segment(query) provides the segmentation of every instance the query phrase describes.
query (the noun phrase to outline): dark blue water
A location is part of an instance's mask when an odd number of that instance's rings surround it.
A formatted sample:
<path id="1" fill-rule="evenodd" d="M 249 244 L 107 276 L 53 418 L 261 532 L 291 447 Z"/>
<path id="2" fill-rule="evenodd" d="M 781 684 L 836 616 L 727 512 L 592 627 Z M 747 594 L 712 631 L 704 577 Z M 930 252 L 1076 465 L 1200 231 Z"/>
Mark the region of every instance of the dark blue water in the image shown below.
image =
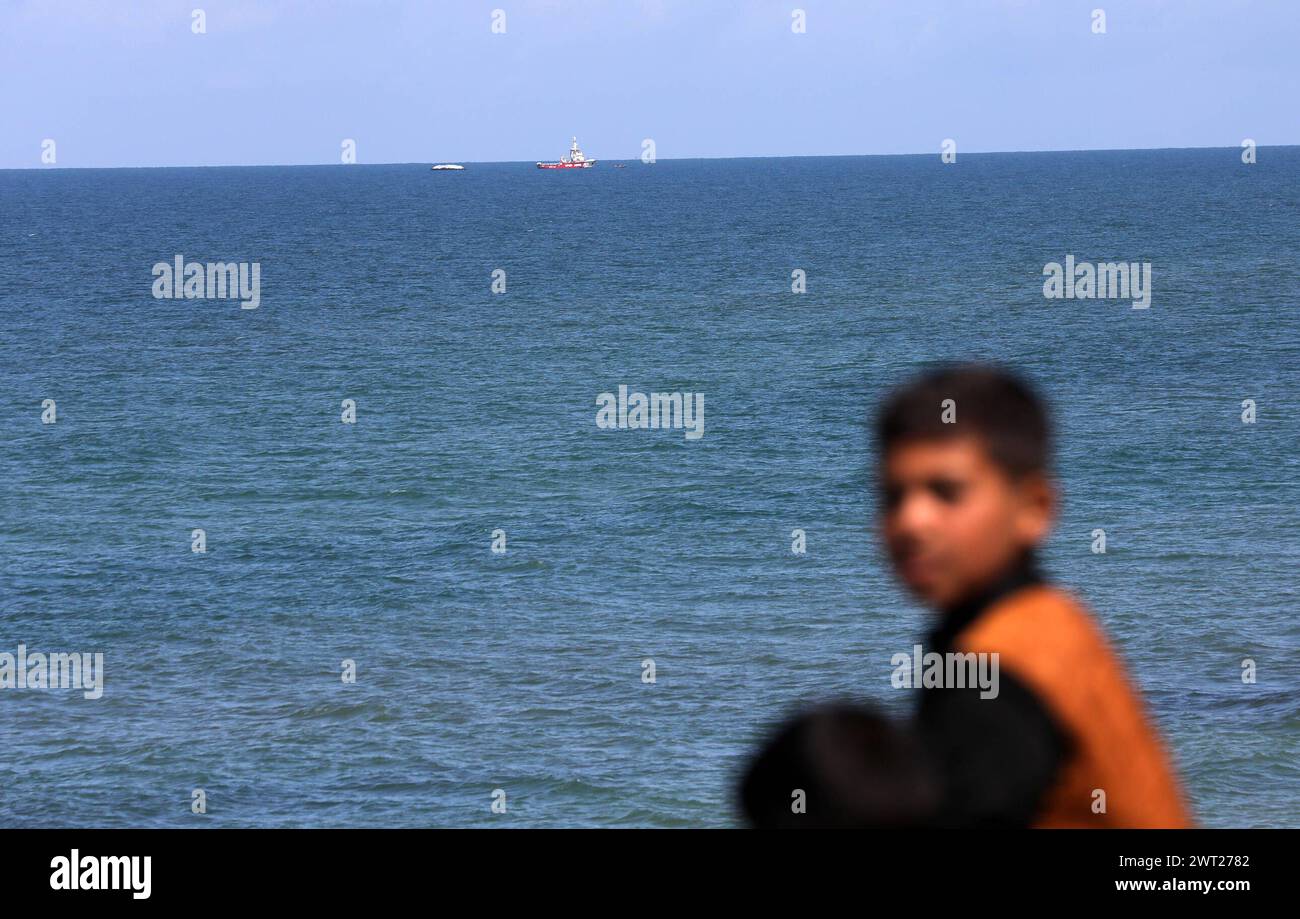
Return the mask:
<path id="1" fill-rule="evenodd" d="M 913 697 L 890 687 L 890 655 L 908 649 L 927 621 L 889 580 L 873 532 L 866 422 L 882 391 L 931 359 L 993 357 L 1024 369 L 1054 400 L 1061 430 L 1064 516 L 1046 554 L 1049 570 L 1086 597 L 1126 657 L 1173 749 L 1201 820 L 1210 825 L 1296 825 L 1298 804 L 1300 481 L 1300 148 L 1263 148 L 1254 167 L 1229 150 L 970 155 L 947 167 L 936 156 L 672 161 L 558 173 L 508 163 L 435 174 L 426 165 L 0 172 L 0 651 L 103 651 L 107 686 L 98 701 L 69 690 L 0 690 L 0 825 L 731 825 L 733 777 L 761 729 L 796 701 L 853 694 L 905 711 Z M 1118 300 L 1044 300 L 1042 267 L 1065 258 L 1152 262 L 1155 294 L 1147 311 Z M 151 267 L 175 257 L 261 263 L 261 307 L 242 311 L 235 300 L 155 300 Z M 598 430 L 595 397 L 618 388 L 705 393 L 705 433 Z M 807 555 L 791 555 L 791 529 L 807 530 Z M 191 791 L 205 789 L 208 814 L 191 815 Z M 1258 423 L 1241 423 L 1241 400 L 1257 400 Z M 793 269 L 807 271 L 807 294 L 789 292 Z M 356 400 L 357 424 L 340 423 L 342 400 Z M 42 400 L 56 400 L 57 423 L 41 424 Z M 208 552 L 191 552 L 192 529 L 207 531 Z M 1090 531 L 1101 527 L 1110 551 L 1094 555 Z M 1243 658 L 1257 664 L 1258 683 L 1241 682 Z M 507 532 L 506 555 L 489 550 L 496 528 Z M 507 813 L 491 813 L 493 790 L 506 791 Z M 356 684 L 341 681 L 342 660 L 356 661 Z M 496 268 L 506 270 L 506 293 L 490 291 Z"/>

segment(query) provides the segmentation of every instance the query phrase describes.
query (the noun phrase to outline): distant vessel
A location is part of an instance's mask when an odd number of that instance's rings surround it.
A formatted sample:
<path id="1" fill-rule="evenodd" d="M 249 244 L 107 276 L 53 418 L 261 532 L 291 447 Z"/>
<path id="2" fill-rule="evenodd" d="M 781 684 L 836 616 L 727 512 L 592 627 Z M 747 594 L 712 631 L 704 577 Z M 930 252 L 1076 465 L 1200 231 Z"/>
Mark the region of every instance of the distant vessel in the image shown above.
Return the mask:
<path id="1" fill-rule="evenodd" d="M 462 165 L 454 164 L 438 164 L 431 167 L 432 170 L 462 170 L 466 167 Z"/>
<path id="2" fill-rule="evenodd" d="M 569 155 L 556 162 L 536 162 L 537 169 L 556 169 L 589 168 L 595 165 L 596 160 L 587 160 L 579 147 L 575 136 L 572 141 Z"/>

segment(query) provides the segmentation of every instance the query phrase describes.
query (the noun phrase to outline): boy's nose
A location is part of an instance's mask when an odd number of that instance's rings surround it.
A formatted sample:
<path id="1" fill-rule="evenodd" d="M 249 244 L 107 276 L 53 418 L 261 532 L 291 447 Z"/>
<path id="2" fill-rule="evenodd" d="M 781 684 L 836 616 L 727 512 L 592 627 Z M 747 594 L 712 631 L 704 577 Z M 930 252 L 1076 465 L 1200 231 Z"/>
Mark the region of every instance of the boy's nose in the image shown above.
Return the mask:
<path id="1" fill-rule="evenodd" d="M 914 534 L 923 534 L 935 525 L 938 519 L 938 503 L 921 491 L 907 496 L 896 506 L 894 514 L 894 524 L 899 531 Z"/>

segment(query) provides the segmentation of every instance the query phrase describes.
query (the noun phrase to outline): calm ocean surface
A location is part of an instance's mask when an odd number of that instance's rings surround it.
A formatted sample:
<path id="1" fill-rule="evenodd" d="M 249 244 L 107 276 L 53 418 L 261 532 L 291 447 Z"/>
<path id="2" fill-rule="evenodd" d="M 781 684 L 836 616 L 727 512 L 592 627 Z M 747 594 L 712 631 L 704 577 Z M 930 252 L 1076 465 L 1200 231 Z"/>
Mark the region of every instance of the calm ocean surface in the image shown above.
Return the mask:
<path id="1" fill-rule="evenodd" d="M 761 730 L 799 701 L 854 695 L 906 711 L 914 698 L 890 687 L 890 656 L 919 638 L 927 619 L 889 580 L 873 533 L 866 421 L 883 391 L 929 360 L 990 357 L 1016 365 L 1041 384 L 1058 410 L 1065 503 L 1046 568 L 1086 597 L 1124 653 L 1173 749 L 1201 821 L 1212 826 L 1300 825 L 1300 422 L 1300 148 L 1263 148 L 1248 167 L 1237 149 L 960 156 L 952 167 L 935 156 L 669 161 L 562 173 L 502 163 L 437 174 L 424 165 L 0 172 L 0 652 L 103 651 L 107 689 L 95 702 L 72 690 L 0 690 L 0 825 L 198 826 L 734 825 L 731 782 Z M 261 262 L 261 307 L 242 311 L 235 300 L 154 300 L 151 267 L 178 254 L 194 260 Z M 1042 267 L 1071 253 L 1080 261 L 1151 261 L 1154 293 L 1147 311 L 1118 300 L 1045 300 Z M 705 433 L 597 430 L 595 397 L 618 388 L 705 393 Z M 194 788 L 207 791 L 207 816 L 189 813 Z M 791 554 L 791 529 L 807 531 L 807 555 Z M 1091 553 L 1091 531 L 1106 529 L 1108 554 Z M 191 553 L 191 529 L 206 530 L 208 553 Z M 340 423 L 342 400 L 356 399 L 357 424 Z M 789 292 L 794 268 L 807 271 L 807 294 Z M 41 424 L 42 400 L 56 400 L 58 423 Z M 489 551 L 494 529 L 507 531 L 507 554 Z M 1242 684 L 1242 659 L 1256 661 L 1258 683 Z M 1246 398 L 1258 402 L 1258 423 L 1241 423 Z M 356 661 L 356 685 L 339 679 L 343 659 Z M 490 812 L 496 788 L 507 792 L 508 813 Z M 506 294 L 489 289 L 496 268 L 507 271 Z M 658 682 L 640 680 L 648 657 Z"/>

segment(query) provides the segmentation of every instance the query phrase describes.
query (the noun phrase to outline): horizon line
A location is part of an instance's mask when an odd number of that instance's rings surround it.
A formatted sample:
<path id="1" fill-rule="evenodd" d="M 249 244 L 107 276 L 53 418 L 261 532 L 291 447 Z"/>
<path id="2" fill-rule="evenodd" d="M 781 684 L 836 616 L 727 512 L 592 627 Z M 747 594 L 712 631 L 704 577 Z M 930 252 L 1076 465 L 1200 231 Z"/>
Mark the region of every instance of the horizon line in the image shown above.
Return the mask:
<path id="1" fill-rule="evenodd" d="M 0 167 L 0 172 L 19 171 L 53 171 L 139 169 L 209 169 L 306 168 L 344 166 L 414 166 L 440 162 L 482 166 L 501 165 L 536 164 L 536 160 L 422 160 L 412 161 L 339 163 L 327 162 L 303 163 L 212 164 L 84 166 L 62 166 L 55 164 L 32 166 Z M 994 150 L 958 151 L 957 156 L 981 156 L 1030 154 L 1148 152 L 1195 150 L 1239 150 L 1241 144 L 1174 147 L 1127 147 L 1015 150 Z M 656 161 L 678 162 L 706 160 L 753 159 L 802 159 L 939 156 L 938 150 L 921 153 L 870 153 L 773 155 L 761 154 L 656 157 Z M 640 155 L 629 158 L 597 157 L 593 162 L 635 163 L 640 161 Z M 1277 148 L 1300 147 L 1300 144 L 1256 144 L 1257 148 Z"/>

